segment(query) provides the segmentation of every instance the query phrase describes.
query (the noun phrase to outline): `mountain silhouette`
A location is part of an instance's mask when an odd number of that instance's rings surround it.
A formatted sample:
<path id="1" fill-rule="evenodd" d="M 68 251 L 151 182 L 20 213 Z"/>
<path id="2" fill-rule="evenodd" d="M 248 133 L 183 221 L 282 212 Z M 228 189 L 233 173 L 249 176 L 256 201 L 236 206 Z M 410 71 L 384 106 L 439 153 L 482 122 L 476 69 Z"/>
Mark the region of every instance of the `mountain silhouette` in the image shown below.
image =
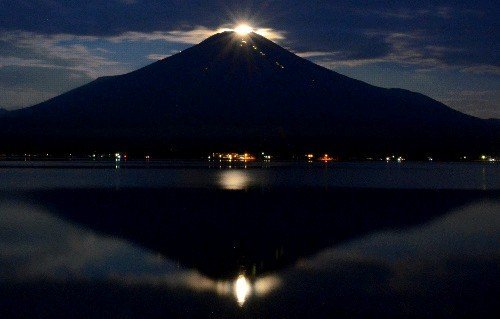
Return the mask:
<path id="1" fill-rule="evenodd" d="M 330 247 L 382 230 L 394 229 L 401 230 L 423 224 L 473 202 L 499 197 L 497 191 L 447 190 L 408 190 L 335 188 L 329 189 L 299 189 L 286 187 L 263 191 L 257 188 L 251 188 L 244 191 L 224 191 L 209 189 L 140 188 L 115 190 L 111 189 L 54 189 L 30 192 L 24 195 L 29 202 L 67 220 L 111 237 L 120 237 L 179 262 L 184 266 L 195 269 L 213 278 L 234 279 L 244 269 L 249 276 L 260 275 L 288 267 L 296 262 Z"/>
<path id="2" fill-rule="evenodd" d="M 127 74 L 100 78 L 92 82 L 32 107 L 10 112 L 0 120 L 0 139 L 6 149 L 105 150 L 183 152 L 209 152 L 221 150 L 317 151 L 330 150 L 342 152 L 405 151 L 410 153 L 427 152 L 451 152 L 493 150 L 498 149 L 500 126 L 497 121 L 482 120 L 459 112 L 424 95 L 400 89 L 383 89 L 342 75 L 301 58 L 263 37 L 254 33 L 244 36 L 231 32 L 223 32 L 210 37 L 199 44 L 174 55 Z"/>

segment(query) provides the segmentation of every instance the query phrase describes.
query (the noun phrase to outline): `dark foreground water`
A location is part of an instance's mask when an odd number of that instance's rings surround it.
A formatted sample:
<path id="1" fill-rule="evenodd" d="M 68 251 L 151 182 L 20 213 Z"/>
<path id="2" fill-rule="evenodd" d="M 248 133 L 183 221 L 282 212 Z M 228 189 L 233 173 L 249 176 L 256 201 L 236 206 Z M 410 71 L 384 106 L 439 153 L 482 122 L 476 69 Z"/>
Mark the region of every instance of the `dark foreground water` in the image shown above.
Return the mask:
<path id="1" fill-rule="evenodd" d="M 496 317 L 500 292 L 500 166 L 495 164 L 395 163 L 274 164 L 226 165 L 187 162 L 117 163 L 73 162 L 0 162 L 0 317 L 83 317 L 152 317 L 273 318 L 397 316 L 414 317 Z"/>

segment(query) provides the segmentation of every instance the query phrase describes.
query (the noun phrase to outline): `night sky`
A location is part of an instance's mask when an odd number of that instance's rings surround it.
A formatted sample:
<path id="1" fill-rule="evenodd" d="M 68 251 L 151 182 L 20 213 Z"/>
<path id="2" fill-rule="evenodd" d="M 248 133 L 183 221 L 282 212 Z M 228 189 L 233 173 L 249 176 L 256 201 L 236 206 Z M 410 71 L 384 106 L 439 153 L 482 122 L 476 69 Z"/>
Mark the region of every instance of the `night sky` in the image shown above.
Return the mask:
<path id="1" fill-rule="evenodd" d="M 483 118 L 500 117 L 500 68 L 498 24 L 500 20 L 498 1 L 291 1 L 249 1 L 117 0 L 100 1 L 63 0 L 0 0 L 0 108 L 14 109 L 32 105 L 84 84 L 100 76 L 127 73 L 198 43 L 218 30 L 245 22 L 257 29 L 264 29 L 269 38 L 297 54 L 338 72 L 383 87 L 399 87 L 423 93 L 463 112 Z"/>

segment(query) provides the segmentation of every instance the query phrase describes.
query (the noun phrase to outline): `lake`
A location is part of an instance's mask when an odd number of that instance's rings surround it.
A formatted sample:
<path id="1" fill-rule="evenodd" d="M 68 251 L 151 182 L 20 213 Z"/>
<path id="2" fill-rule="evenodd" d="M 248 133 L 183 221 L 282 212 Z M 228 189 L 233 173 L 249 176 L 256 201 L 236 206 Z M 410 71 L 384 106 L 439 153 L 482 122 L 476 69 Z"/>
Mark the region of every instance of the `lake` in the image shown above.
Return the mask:
<path id="1" fill-rule="evenodd" d="M 230 163 L 187 161 L 109 161 L 0 161 L 0 317 L 121 317 L 301 318 L 364 317 L 371 315 L 417 317 L 491 316 L 498 307 L 500 268 L 500 165 L 493 163 L 396 163 L 374 162 L 352 163 Z"/>

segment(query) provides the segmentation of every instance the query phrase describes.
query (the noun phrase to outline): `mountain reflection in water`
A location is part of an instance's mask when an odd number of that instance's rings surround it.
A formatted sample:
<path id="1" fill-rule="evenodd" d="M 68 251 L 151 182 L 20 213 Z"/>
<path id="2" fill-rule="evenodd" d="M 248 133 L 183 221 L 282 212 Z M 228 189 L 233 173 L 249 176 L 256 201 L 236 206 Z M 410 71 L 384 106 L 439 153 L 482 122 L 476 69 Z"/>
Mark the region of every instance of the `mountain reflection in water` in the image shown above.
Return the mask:
<path id="1" fill-rule="evenodd" d="M 494 309 L 498 294 L 500 225 L 498 214 L 500 206 L 499 191 L 326 188 L 256 188 L 244 183 L 238 184 L 239 176 L 230 176 L 219 180 L 221 188 L 164 188 L 38 189 L 0 193 L 0 314 L 5 317 L 42 315 L 48 317 L 148 317 L 155 316 L 188 317 L 199 316 L 226 317 L 304 317 L 313 312 L 316 317 L 381 315 L 386 316 L 441 316 L 486 315 Z"/>

